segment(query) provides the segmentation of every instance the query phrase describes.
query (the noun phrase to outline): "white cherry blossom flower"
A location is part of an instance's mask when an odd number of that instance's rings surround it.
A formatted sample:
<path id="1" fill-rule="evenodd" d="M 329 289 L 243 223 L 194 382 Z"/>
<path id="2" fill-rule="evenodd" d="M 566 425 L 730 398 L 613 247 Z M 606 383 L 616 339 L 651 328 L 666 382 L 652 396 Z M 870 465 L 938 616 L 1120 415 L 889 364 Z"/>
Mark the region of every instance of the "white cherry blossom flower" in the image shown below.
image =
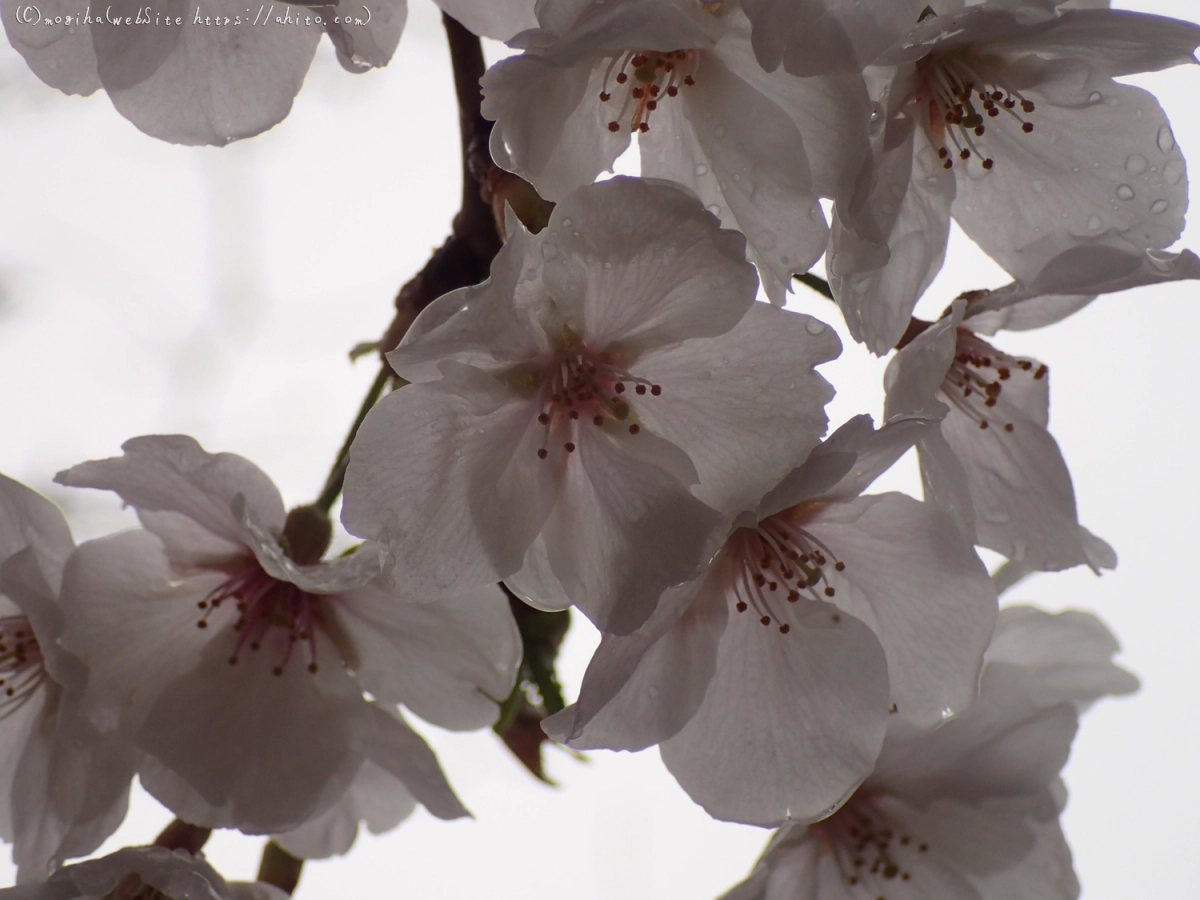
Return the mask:
<path id="1" fill-rule="evenodd" d="M 585 676 L 577 703 L 543 723 L 548 733 L 571 746 L 637 750 L 659 742 L 665 764 L 689 795 L 717 818 L 764 825 L 821 819 L 843 802 L 874 766 L 889 718 L 929 727 L 972 701 L 982 658 L 995 621 L 996 596 L 983 565 L 948 516 L 902 494 L 860 495 L 931 423 L 915 420 L 893 422 L 876 433 L 865 415 L 848 422 L 736 524 L 710 568 L 698 580 L 667 592 L 654 618 L 632 636 L 604 636 Z"/>
<path id="2" fill-rule="evenodd" d="M 507 42 L 518 33 L 538 27 L 535 12 L 536 0 L 435 0 L 443 12 L 460 22 L 469 30 L 477 35 Z"/>
<path id="3" fill-rule="evenodd" d="M 706 543 L 724 511 L 735 511 L 801 461 L 826 427 L 823 407 L 833 392 L 813 368 L 841 350 L 835 335 L 819 321 L 754 302 L 754 271 L 744 260 L 742 235 L 723 230 L 691 195 L 665 182 L 615 178 L 571 193 L 557 205 L 544 232 L 532 236 L 517 227 L 494 262 L 489 282 L 444 296 L 421 315 L 403 345 L 388 356 L 393 368 L 412 384 L 388 396 L 370 412 L 352 445 L 342 518 L 350 532 L 388 542 L 395 559 L 395 577 L 415 590 L 457 589 L 508 578 L 522 570 L 531 600 L 552 607 L 563 593 L 603 629 L 630 632 L 648 617 L 664 588 L 688 580 L 707 559 Z"/>
<path id="4" fill-rule="evenodd" d="M 1180 236 L 1187 204 L 1187 169 L 1166 117 L 1152 94 L 1113 78 L 1194 61 L 1192 52 L 1200 42 L 1200 25 L 1158 17 L 1105 9 L 1068 9 L 1056 14 L 1043 5 L 1009 9 L 986 4 L 946 15 L 928 17 L 875 61 L 874 78 L 882 107 L 873 166 L 864 167 L 856 199 L 836 206 L 828 268 L 831 284 L 852 334 L 880 356 L 891 349 L 903 334 L 914 304 L 942 265 L 951 215 L 976 243 L 1018 280 L 1027 283 L 1055 257 L 1072 247 L 1093 245 L 1134 252 L 1166 248 Z"/>
<path id="5" fill-rule="evenodd" d="M 47 499 L 13 480 L 0 476 L 0 627 L 0 838 L 12 844 L 19 882 L 43 879 L 66 858 L 91 853 L 121 824 L 127 808 L 129 787 L 141 754 L 116 737 L 99 734 L 79 715 L 74 698 L 88 673 L 82 663 L 56 644 L 65 622 L 57 599 L 63 568 L 75 545 L 63 516 Z"/>
<path id="6" fill-rule="evenodd" d="M 154 846 L 124 848 L 107 856 L 62 868 L 41 883 L 0 890 L 1 900 L 136 900 L 148 896 L 170 900 L 286 900 L 288 894 L 274 886 L 260 882 L 227 882 L 200 856 L 194 856 L 183 850 L 173 851 Z"/>
<path id="7" fill-rule="evenodd" d="M 288 5 L 249 7 L 238 0 L 189 0 L 174 4 L 159 0 L 114 0 L 101 6 L 86 0 L 53 0 L 34 6 L 3 0 L 0 7 L 9 41 L 41 80 L 65 93 L 88 95 L 103 87 L 118 112 L 145 133 L 172 143 L 221 145 L 261 133 L 286 117 L 305 77 L 322 33 L 328 34 L 345 69 L 358 73 L 389 63 L 406 21 L 406 0 L 388 0 L 365 7 Z"/>
<path id="8" fill-rule="evenodd" d="M 903 900 L 1075 900 L 1080 890 L 1058 819 L 1066 794 L 1058 775 L 1068 756 L 1077 725 L 1076 704 L 1136 689 L 1136 680 L 1110 662 L 1117 645 L 1103 625 L 1090 615 L 1072 612 L 1055 616 L 1019 606 L 1001 611 L 995 643 L 984 669 L 979 697 L 972 706 L 934 732 L 891 728 L 876 770 L 843 807 L 823 822 L 785 826 L 774 836 L 749 878 L 723 896 L 723 900 Z"/>
<path id="9" fill-rule="evenodd" d="M 150 755 L 140 774 L 145 788 L 183 819 L 196 824 L 262 833 L 290 831 L 325 811 L 348 790 L 367 759 L 387 770 L 435 815 L 448 819 L 465 813 L 422 739 L 384 705 L 400 703 L 443 728 L 466 729 L 490 725 L 513 684 L 521 646 L 505 597 L 495 586 L 453 596 L 409 598 L 382 587 L 378 549 L 366 544 L 350 555 L 320 563 L 329 527 L 312 542 L 301 528 L 287 529 L 280 494 L 264 473 L 240 456 L 206 453 L 191 437 L 151 436 L 126 441 L 123 457 L 82 463 L 57 476 L 63 484 L 113 490 L 136 508 L 145 528 L 82 544 L 68 562 L 61 599 L 69 621 L 61 642 L 92 667 L 85 700 L 94 721 L 115 728 Z M 291 543 L 289 558 L 279 542 Z"/>
<path id="10" fill-rule="evenodd" d="M 1049 429 L 1049 382 L 1047 366 L 1035 359 L 1012 356 L 977 335 L 1001 328 L 1031 328 L 1054 322 L 1082 307 L 1097 293 L 1172 280 L 1200 277 L 1200 260 L 1189 251 L 1173 256 L 1093 246 L 1075 248 L 1054 259 L 1027 287 L 1016 284 L 990 292 L 977 292 L 957 301 L 943 318 L 927 327 L 899 350 L 886 371 L 886 415 L 947 412 L 939 427 L 917 442 L 926 497 L 955 517 L 974 541 L 1034 570 L 1058 570 L 1086 563 L 1094 569 L 1115 567 L 1117 558 L 1110 547 L 1078 524 L 1072 481 L 1063 456 Z"/>
<path id="11" fill-rule="evenodd" d="M 832 196 L 843 183 L 848 184 L 867 154 L 868 97 L 858 72 L 827 79 L 798 79 L 763 72 L 752 55 L 747 21 L 736 5 L 679 0 L 620 0 L 574 4 L 574 19 L 552 3 L 541 6 L 541 29 L 521 35 L 514 43 L 527 52 L 499 62 L 483 77 L 484 115 L 497 121 L 492 133 L 492 153 L 497 163 L 529 180 L 545 198 L 555 201 L 609 169 L 636 133 L 642 155 L 642 175 L 672 179 L 692 189 L 726 226 L 743 231 L 769 297 L 781 305 L 793 273 L 806 271 L 826 249 L 827 227 L 816 196 Z"/>

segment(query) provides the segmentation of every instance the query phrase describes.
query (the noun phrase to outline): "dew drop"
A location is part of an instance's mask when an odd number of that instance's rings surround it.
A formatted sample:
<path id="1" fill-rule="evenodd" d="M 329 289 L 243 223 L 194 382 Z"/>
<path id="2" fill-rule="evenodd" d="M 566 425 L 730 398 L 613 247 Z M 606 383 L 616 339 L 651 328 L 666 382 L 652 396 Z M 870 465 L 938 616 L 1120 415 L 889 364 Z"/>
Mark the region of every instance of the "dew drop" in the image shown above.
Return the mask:
<path id="1" fill-rule="evenodd" d="M 1163 125 L 1159 130 L 1157 136 L 1157 144 L 1160 150 L 1164 153 L 1169 153 L 1175 148 L 1175 141 L 1173 135 L 1169 126 Z"/>
<path id="2" fill-rule="evenodd" d="M 1120 184 L 1116 189 L 1116 195 L 1119 199 L 1126 200 L 1134 199 L 1135 193 L 1132 187 L 1126 184 Z"/>
<path id="3" fill-rule="evenodd" d="M 562 222 L 563 227 L 570 227 L 573 223 L 572 219 L 568 218 L 564 218 Z"/>
<path id="4" fill-rule="evenodd" d="M 1146 158 L 1140 154 L 1134 153 L 1129 156 L 1125 163 L 1126 170 L 1132 175 L 1137 176 L 1142 174 L 1148 169 L 1148 162 Z"/>
<path id="5" fill-rule="evenodd" d="M 721 210 L 720 206 L 714 203 L 707 206 L 707 210 L 713 214 L 718 216 L 721 214 Z"/>
<path id="6" fill-rule="evenodd" d="M 708 173 L 708 169 L 706 165 L 700 164 L 695 167 L 695 175 L 699 176 L 703 176 Z"/>
<path id="7" fill-rule="evenodd" d="M 1169 202 L 1163 199 L 1158 199 L 1151 204 L 1150 209 L 1152 213 L 1160 214 L 1166 211 L 1170 205 Z"/>
<path id="8" fill-rule="evenodd" d="M 741 177 L 740 173 L 735 173 L 733 176 L 733 181 L 736 183 L 741 181 Z"/>
<path id="9" fill-rule="evenodd" d="M 1088 97 L 1088 103 L 1095 104 L 1101 102 L 1104 96 L 1098 91 L 1092 91 Z"/>
<path id="10" fill-rule="evenodd" d="M 1164 164 L 1162 175 L 1164 181 L 1169 185 L 1173 185 L 1178 184 L 1183 177 L 1185 172 L 1185 165 L 1182 160 L 1177 159 L 1173 159 Z"/>
<path id="11" fill-rule="evenodd" d="M 1092 231 L 1099 231 L 1104 226 L 1099 216 L 1094 214 L 1088 217 L 1087 224 L 1088 229 Z"/>
<path id="12" fill-rule="evenodd" d="M 815 319 L 809 319 L 806 323 L 806 329 L 809 334 L 814 336 L 822 334 L 825 330 L 825 324 Z"/>

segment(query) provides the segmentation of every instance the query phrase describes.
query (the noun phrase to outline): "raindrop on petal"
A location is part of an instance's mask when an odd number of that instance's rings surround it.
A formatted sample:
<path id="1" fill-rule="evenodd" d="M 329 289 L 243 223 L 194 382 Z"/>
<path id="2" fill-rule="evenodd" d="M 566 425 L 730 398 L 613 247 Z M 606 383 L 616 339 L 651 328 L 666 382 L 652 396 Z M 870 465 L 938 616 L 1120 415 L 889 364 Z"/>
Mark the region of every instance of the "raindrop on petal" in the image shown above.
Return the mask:
<path id="1" fill-rule="evenodd" d="M 1158 130 L 1157 141 L 1159 149 L 1164 153 L 1169 153 L 1175 148 L 1175 141 L 1173 135 L 1169 126 L 1164 125 Z"/>
<path id="2" fill-rule="evenodd" d="M 1116 196 L 1123 200 L 1129 200 L 1134 199 L 1135 193 L 1132 187 L 1126 184 L 1121 184 L 1116 189 Z"/>

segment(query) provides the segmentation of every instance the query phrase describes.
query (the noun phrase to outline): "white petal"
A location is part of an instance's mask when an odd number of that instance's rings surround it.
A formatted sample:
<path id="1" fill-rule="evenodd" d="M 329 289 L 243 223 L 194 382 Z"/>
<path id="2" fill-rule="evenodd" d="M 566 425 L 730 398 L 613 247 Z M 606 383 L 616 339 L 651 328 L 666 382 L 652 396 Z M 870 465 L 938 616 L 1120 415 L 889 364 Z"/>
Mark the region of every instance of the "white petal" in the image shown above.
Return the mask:
<path id="1" fill-rule="evenodd" d="M 433 752 L 422 738 L 406 724 L 400 715 L 379 704 L 370 704 L 376 729 L 368 751 L 368 759 L 403 782 L 407 790 L 433 815 L 442 819 L 453 819 L 470 815 L 451 789 Z"/>
<path id="2" fill-rule="evenodd" d="M 342 519 L 349 532 L 389 544 L 397 565 L 395 577 L 406 593 L 445 592 L 469 589 L 509 576 L 521 567 L 526 551 L 543 524 L 554 500 L 562 463 L 560 453 L 542 461 L 536 454 L 543 438 L 534 403 L 477 369 L 446 361 L 443 381 L 408 386 L 384 398 L 367 416 L 353 444 L 346 479 Z"/>
<path id="3" fill-rule="evenodd" d="M 124 848 L 107 856 L 65 867 L 54 874 L 47 883 L 14 889 L 7 895 L 16 900 L 88 900 L 111 896 L 126 877 L 133 874 L 156 893 L 170 900 L 285 900 L 286 894 L 268 885 L 230 885 L 199 856 L 195 857 L 183 850 L 172 851 L 154 846 Z M 235 889 L 254 887 L 251 892 Z"/>
<path id="4" fill-rule="evenodd" d="M 717 668 L 699 710 L 678 734 L 661 745 L 663 761 L 687 793 L 717 819 L 775 826 L 788 817 L 805 822 L 822 818 L 844 801 L 869 772 L 882 743 L 888 699 L 888 679 L 883 652 L 870 630 L 852 616 L 842 615 L 831 604 L 803 601 L 785 611 L 791 630 L 783 635 L 773 626 L 764 627 L 748 615 L 734 613 L 719 646 Z"/>
<path id="5" fill-rule="evenodd" d="M 708 544 L 720 523 L 720 516 L 690 495 L 685 487 L 665 469 L 634 456 L 626 446 L 653 435 L 628 436 L 621 442 L 594 430 L 581 432 L 578 450 L 570 459 L 558 500 L 543 529 L 550 566 L 568 596 L 602 630 L 625 635 L 648 619 L 664 589 L 691 579 L 712 554 Z"/>
<path id="6" fill-rule="evenodd" d="M 902 719 L 927 726 L 938 724 L 947 710 L 962 710 L 974 699 L 978 672 L 998 614 L 995 592 L 984 566 L 951 520 L 935 508 L 896 492 L 827 505 L 801 525 L 846 565 L 841 573 L 826 569 L 830 584 L 837 592 L 831 602 L 870 625 L 887 652 L 892 698 Z"/>
<path id="7" fill-rule="evenodd" d="M 984 430 L 978 421 L 960 409 L 953 409 L 941 425 L 942 435 L 960 461 L 967 476 L 975 517 L 977 542 L 1033 569 L 1055 571 L 1082 564 L 1098 567 L 1111 560 L 1112 553 L 1101 541 L 1099 553 L 1078 524 L 1074 494 L 1069 472 L 1057 444 L 1045 426 L 1048 407 L 1047 378 L 1034 380 L 1020 373 L 1006 384 L 990 414 L 994 422 Z M 1001 423 L 1014 425 L 1011 433 L 997 424 Z"/>
<path id="8" fill-rule="evenodd" d="M 493 584 L 464 594 L 420 599 L 433 601 L 419 603 L 374 586 L 362 587 L 334 601 L 340 625 L 355 651 L 354 674 L 361 685 L 382 703 L 401 703 L 426 720 L 444 728 L 463 730 L 488 726 L 497 719 L 500 704 L 511 691 L 521 659 L 521 640 L 504 593 Z"/>
<path id="9" fill-rule="evenodd" d="M 55 479 L 59 484 L 115 491 L 127 504 L 149 512 L 167 511 L 182 514 L 215 536 L 240 547 L 240 527 L 232 511 L 232 501 L 240 493 L 256 520 L 275 534 L 281 530 L 285 520 L 285 511 L 278 490 L 265 473 L 243 457 L 228 453 L 209 454 L 191 437 L 181 435 L 154 435 L 128 440 L 122 446 L 124 456 L 82 463 L 58 474 Z M 160 536 L 171 549 L 174 530 Z M 156 29 L 146 28 L 140 31 L 150 32 Z"/>
<path id="10" fill-rule="evenodd" d="M 909 323 L 915 304 L 943 265 L 949 232 L 951 204 L 955 196 L 955 181 L 919 130 L 904 122 L 911 129 L 906 138 L 877 156 L 868 196 L 861 202 L 837 205 L 831 236 L 831 249 L 827 265 L 831 286 L 852 335 L 877 355 L 884 355 L 896 345 Z"/>
<path id="11" fill-rule="evenodd" d="M 360 73 L 376 67 L 386 66 L 393 56 L 405 26 L 407 14 L 406 0 L 383 0 L 369 9 L 369 15 L 351 7 L 339 15 L 339 7 L 321 12 L 323 26 L 335 48 L 339 61 L 348 72 Z"/>
<path id="12" fill-rule="evenodd" d="M 746 238 L 758 264 L 787 290 L 793 273 L 807 271 L 825 250 L 828 231 L 814 192 L 802 135 L 788 115 L 777 104 L 730 71 L 716 53 L 705 57 L 695 89 L 683 91 L 683 109 L 696 142 L 708 160 L 724 200 Z M 782 292 L 771 299 L 782 306 Z"/>
<path id="13" fill-rule="evenodd" d="M 20 483 L 0 474 L 0 562 L 26 547 L 31 547 L 42 575 L 53 592 L 57 593 L 63 567 L 74 548 L 74 542 L 65 518 L 52 502 Z"/>
<path id="14" fill-rule="evenodd" d="M 640 628 L 628 636 L 604 635 L 586 671 L 576 703 L 543 722 L 543 729 L 554 739 L 580 749 L 601 748 L 637 751 L 676 735 L 698 708 L 715 670 L 717 647 L 726 625 L 728 606 L 723 592 L 711 576 L 665 592 L 653 616 Z"/>
<path id="15" fill-rule="evenodd" d="M 178 10 L 184 21 L 180 26 L 109 26 L 91 28 L 99 76 L 118 112 L 147 134 L 173 143 L 222 145 L 263 132 L 285 118 L 306 74 L 321 33 L 318 27 L 296 26 L 296 15 L 305 16 L 309 11 L 283 7 L 278 12 L 290 15 L 290 26 L 251 27 L 245 5 L 234 0 L 190 0 Z M 111 6 L 112 17 L 132 17 L 138 12 L 140 0 L 114 0 Z M 242 26 L 204 26 L 206 17 L 230 18 L 243 17 Z"/>
<path id="16" fill-rule="evenodd" d="M 710 337 L 729 331 L 753 304 L 757 278 L 744 256 L 744 238 L 738 233 L 720 230 L 718 222 L 693 195 L 667 182 L 617 177 L 571 194 L 556 206 L 547 229 L 541 233 L 545 261 L 544 282 L 568 322 L 593 348 L 606 348 L 615 343 L 631 352 L 697 337 Z"/>
<path id="17" fill-rule="evenodd" d="M 804 461 L 827 426 L 824 405 L 832 399 L 833 389 L 813 368 L 835 357 L 841 348 L 835 332 L 816 319 L 755 303 L 734 330 L 717 338 L 692 340 L 644 357 L 632 371 L 662 386 L 662 395 L 637 404 L 638 414 L 645 426 L 688 452 L 701 482 L 692 492 L 709 506 L 731 514 L 748 508 L 787 473 Z"/>
<path id="18" fill-rule="evenodd" d="M 1025 826 L 1034 835 L 1035 846 L 1017 865 L 984 875 L 973 876 L 972 880 L 986 900 L 1076 900 L 1080 895 L 1080 886 L 1073 869 L 1071 852 L 1056 818 L 1049 821 L 1028 821 Z"/>
<path id="19" fill-rule="evenodd" d="M 43 82 L 68 94 L 90 95 L 101 86 L 89 27 L 73 23 L 76 16 L 82 17 L 87 7 L 74 0 L 48 0 L 33 8 L 4 1 L 1 7 L 4 27 L 10 43 L 24 58 L 29 67 Z M 25 16 L 32 13 L 33 21 L 18 20 L 18 9 Z M 57 18 L 59 24 L 45 24 Z"/>
<path id="20" fill-rule="evenodd" d="M 1041 793 L 1054 781 L 1067 759 L 1077 726 L 1077 713 L 1067 702 L 1046 708 L 1034 699 L 1035 676 L 1019 667 L 996 661 L 985 669 L 977 702 L 935 731 L 911 738 L 900 731 L 890 735 L 869 783 L 875 789 L 886 789 L 921 807 L 942 797 L 975 803 L 991 798 L 1018 797 Z"/>
<path id="21" fill-rule="evenodd" d="M 236 666 L 229 663 L 235 644 L 235 633 L 230 629 L 215 636 L 196 666 L 173 682 L 159 685 L 157 700 L 137 729 L 129 732 L 130 738 L 177 778 L 166 778 L 158 767 L 143 767 L 142 781 L 147 790 L 186 822 L 213 827 L 236 827 L 247 833 L 274 833 L 290 830 L 323 811 L 343 794 L 361 764 L 370 723 L 360 688 L 338 664 L 337 651 L 321 631 L 316 634 L 317 659 L 323 664 L 315 675 L 297 658 L 282 665 L 282 674 L 273 674 L 286 640 L 265 642 L 259 652 L 241 652 Z"/>
<path id="22" fill-rule="evenodd" d="M 480 3 L 475 0 L 436 0 L 444 12 L 460 22 L 476 35 L 506 42 L 518 33 L 538 26 L 538 21 L 534 14 L 535 0 L 489 0 L 485 3 Z"/>
<path id="23" fill-rule="evenodd" d="M 526 178 L 547 200 L 558 201 L 576 188 L 591 183 L 600 172 L 608 170 L 629 144 L 629 130 L 608 131 L 611 110 L 597 98 L 604 88 L 605 61 L 597 55 L 580 55 L 566 61 L 550 60 L 531 54 L 501 60 L 491 67 L 480 82 L 484 95 L 482 115 L 496 122 L 490 137 L 490 150 L 497 164 Z"/>
<path id="24" fill-rule="evenodd" d="M 328 810 L 295 830 L 273 836 L 273 840 L 293 856 L 303 859 L 323 859 L 348 852 L 357 836 L 360 822 L 365 822 L 375 835 L 392 829 L 410 815 L 416 806 L 416 801 L 399 780 L 367 759 L 363 764 L 346 794 Z"/>
<path id="25" fill-rule="evenodd" d="M 1087 79 L 1074 64 L 1048 64 L 1046 79 L 1022 92 L 1036 104 L 1031 135 L 1013 127 L 994 127 L 976 141 L 982 153 L 995 159 L 994 167 L 986 172 L 973 163 L 961 174 L 952 214 L 970 237 L 1018 280 L 1031 281 L 1058 255 L 1071 247 L 1097 243 L 1133 251 L 1169 247 L 1180 235 L 1188 202 L 1185 163 L 1161 108 L 1153 96 L 1142 89 L 1104 79 Z"/>
<path id="26" fill-rule="evenodd" d="M 1020 665 L 1036 673 L 1038 701 L 1047 705 L 1068 701 L 1084 708 L 1103 696 L 1127 694 L 1138 689 L 1137 678 L 1114 664 L 1111 657 L 1120 650 L 1117 640 L 1101 621 L 1090 613 L 1069 610 L 1054 615 L 1031 607 L 1017 606 L 1001 610 L 995 635 L 985 658 L 986 662 L 999 661 Z"/>
<path id="27" fill-rule="evenodd" d="M 546 611 L 560 611 L 569 608 L 572 604 L 550 566 L 544 539 L 540 534 L 531 545 L 526 555 L 524 564 L 518 572 L 504 579 L 506 585 L 525 602 L 538 609 Z"/>

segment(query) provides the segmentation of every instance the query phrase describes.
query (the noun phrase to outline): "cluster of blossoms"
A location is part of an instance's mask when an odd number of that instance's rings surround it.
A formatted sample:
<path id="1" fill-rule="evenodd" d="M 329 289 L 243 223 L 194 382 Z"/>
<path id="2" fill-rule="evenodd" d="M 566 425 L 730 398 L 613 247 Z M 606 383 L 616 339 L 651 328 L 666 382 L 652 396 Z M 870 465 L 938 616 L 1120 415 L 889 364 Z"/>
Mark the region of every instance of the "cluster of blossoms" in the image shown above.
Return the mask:
<path id="1" fill-rule="evenodd" d="M 346 852 L 362 822 L 376 832 L 395 826 L 419 804 L 442 819 L 468 814 L 402 708 L 441 728 L 492 726 L 520 679 L 523 641 L 512 610 L 579 610 L 602 634 L 575 701 L 540 724 L 565 746 L 636 751 L 655 745 L 678 784 L 714 818 L 779 829 L 751 877 L 728 898 L 1065 898 L 1079 892 L 1057 817 L 1066 799 L 1059 777 L 1084 706 L 1137 685 L 1110 661 L 1117 642 L 1092 616 L 1003 609 L 977 546 L 1004 556 L 1012 573 L 1116 566 L 1115 551 L 1079 523 L 1069 471 L 1048 426 L 1048 366 L 990 344 L 995 332 L 1050 326 L 1106 292 L 1200 276 L 1200 257 L 1166 250 L 1180 237 L 1188 197 L 1183 156 L 1154 97 L 1113 78 L 1192 61 L 1200 26 L 1071 0 L 863 0 L 531 0 L 438 2 L 475 33 L 507 39 L 515 51 L 481 78 L 492 160 L 554 204 L 545 222 L 524 222 L 509 210 L 488 279 L 434 299 L 385 358 L 399 385 L 368 412 L 349 449 L 341 523 L 362 543 L 330 559 L 328 505 L 286 508 L 272 481 L 249 461 L 176 435 L 132 438 L 118 457 L 81 463 L 57 475 L 60 485 L 111 491 L 136 510 L 143 528 L 74 545 L 62 514 L 28 487 L 0 478 L 0 836 L 12 842 L 22 883 L 15 897 L 275 897 L 272 886 L 227 884 L 197 856 L 161 845 L 62 868 L 65 859 L 91 854 L 123 819 L 132 777 L 187 824 L 266 835 L 301 860 Z M 222 143 L 267 129 L 286 114 L 320 37 L 316 29 L 115 31 L 110 22 L 71 28 L 22 24 L 5 4 L 5 29 L 40 77 L 70 93 L 105 88 L 118 110 L 151 135 L 183 143 Z M 860 414 L 831 431 L 825 409 L 835 391 L 816 369 L 842 351 L 828 324 L 781 307 L 792 282 L 822 257 L 849 334 L 889 361 L 881 421 Z M 944 260 L 951 218 L 1014 279 L 1008 287 L 964 293 L 934 322 L 912 314 Z M 348 69 L 386 64 L 404 23 L 404 3 L 392 1 L 367 25 L 322 22 Z M 919 456 L 925 499 L 867 490 L 912 448 Z M 596 180 L 637 139 L 643 177 Z"/>

